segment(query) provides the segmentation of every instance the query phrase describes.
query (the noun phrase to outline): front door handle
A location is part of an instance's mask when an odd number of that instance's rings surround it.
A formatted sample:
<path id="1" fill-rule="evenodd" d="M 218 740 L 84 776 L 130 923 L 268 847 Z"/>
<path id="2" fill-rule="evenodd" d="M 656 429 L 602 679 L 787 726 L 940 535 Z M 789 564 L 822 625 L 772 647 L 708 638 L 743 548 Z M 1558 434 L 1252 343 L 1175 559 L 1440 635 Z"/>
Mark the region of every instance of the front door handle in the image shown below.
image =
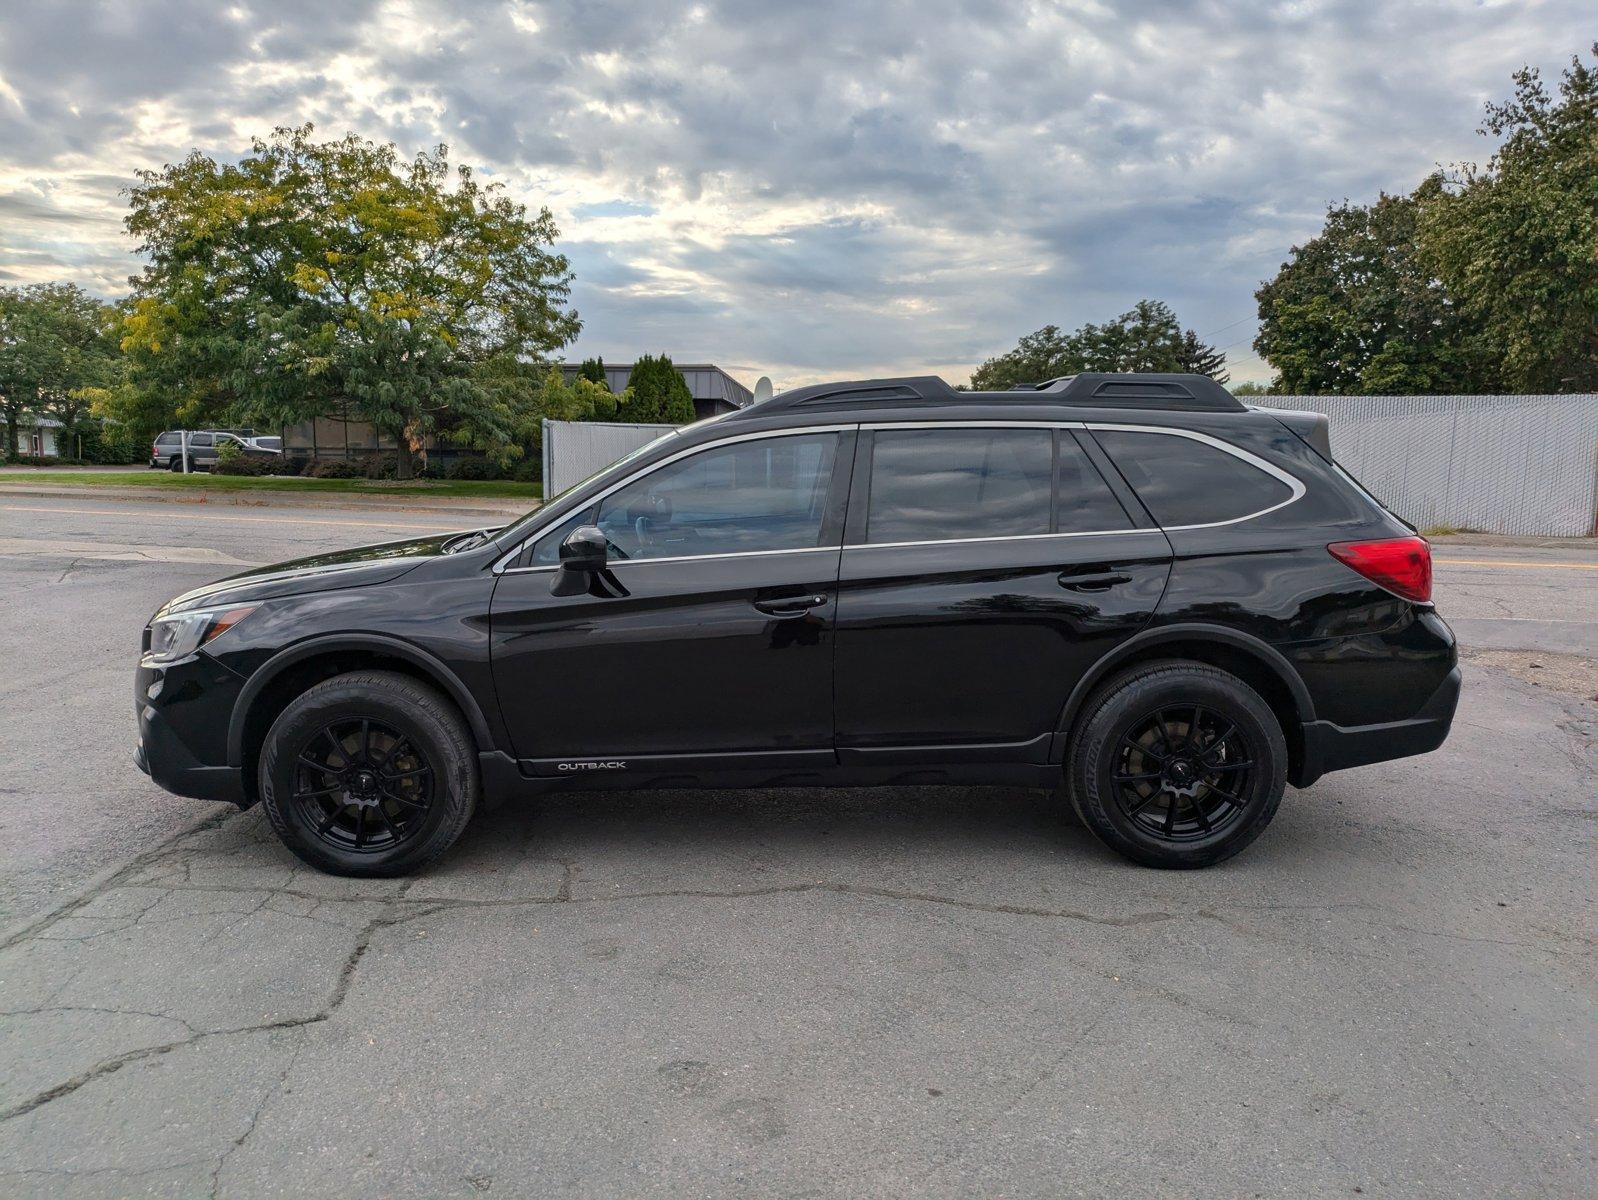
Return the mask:
<path id="1" fill-rule="evenodd" d="M 1069 590 L 1084 592 L 1099 592 L 1106 591 L 1117 585 L 1132 581 L 1130 575 L 1118 572 L 1087 574 L 1077 574 L 1067 571 L 1058 575 L 1058 582 L 1060 586 Z"/>
<path id="2" fill-rule="evenodd" d="M 758 610 L 769 615 L 780 617 L 795 617 L 802 616 L 808 612 L 827 603 L 827 597 L 823 595 L 806 595 L 754 600 L 752 605 Z"/>

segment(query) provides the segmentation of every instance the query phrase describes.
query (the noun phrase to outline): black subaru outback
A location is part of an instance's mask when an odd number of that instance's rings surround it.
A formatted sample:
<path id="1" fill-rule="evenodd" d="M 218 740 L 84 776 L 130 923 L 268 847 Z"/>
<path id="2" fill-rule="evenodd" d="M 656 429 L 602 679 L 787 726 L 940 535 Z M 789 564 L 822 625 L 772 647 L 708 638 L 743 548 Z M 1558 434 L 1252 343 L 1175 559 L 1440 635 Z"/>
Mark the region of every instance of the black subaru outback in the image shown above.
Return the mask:
<path id="1" fill-rule="evenodd" d="M 372 876 L 413 871 L 451 846 L 483 800 L 563 789 L 972 783 L 1064 787 L 1085 824 L 1116 851 L 1151 867 L 1200 867 L 1237 854 L 1270 823 L 1288 782 L 1303 788 L 1328 771 L 1433 750 L 1446 739 L 1461 686 L 1454 637 L 1432 607 L 1429 546 L 1333 463 L 1324 417 L 1250 410 L 1203 376 L 1085 374 L 1007 393 L 957 392 L 935 377 L 803 387 L 664 436 L 508 527 L 384 544 L 255 570 L 186 594 L 163 607 L 146 628 L 136 687 L 140 766 L 171 792 L 264 807 L 291 852 L 326 871 Z"/>

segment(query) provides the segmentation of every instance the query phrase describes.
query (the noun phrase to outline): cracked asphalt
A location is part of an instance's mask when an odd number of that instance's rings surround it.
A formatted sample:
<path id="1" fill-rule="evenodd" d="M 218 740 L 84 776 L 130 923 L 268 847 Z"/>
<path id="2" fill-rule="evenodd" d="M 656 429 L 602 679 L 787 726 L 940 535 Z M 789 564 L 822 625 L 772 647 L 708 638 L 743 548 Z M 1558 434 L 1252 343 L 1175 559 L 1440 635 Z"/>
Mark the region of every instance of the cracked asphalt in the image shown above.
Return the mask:
<path id="1" fill-rule="evenodd" d="M 1454 737 L 1438 754 L 1344 773 L 1288 796 L 1272 829 L 1241 858 L 1204 873 L 1167 874 L 1134 868 L 1102 850 L 1048 795 L 1004 788 L 568 795 L 488 813 L 440 865 L 409 881 L 351 882 L 309 872 L 279 848 L 262 817 L 164 796 L 132 768 L 131 655 L 143 619 L 164 596 L 229 570 L 197 549 L 252 562 L 438 525 L 426 514 L 395 515 L 398 532 L 325 523 L 235 524 L 174 505 L 128 506 L 125 515 L 0 511 L 4 734 L 0 757 L 0 1195 L 19 1196 L 933 1195 L 1592 1196 L 1598 1079 L 1593 863 L 1598 816 L 1598 705 L 1585 698 L 1598 596 L 1592 572 L 1536 567 L 1598 562 L 1592 546 L 1439 546 L 1438 558 L 1516 566 L 1438 565 L 1441 611 L 1480 630 L 1493 655 L 1472 663 Z M 1570 686 L 1540 686 L 1535 663 L 1561 663 Z"/>

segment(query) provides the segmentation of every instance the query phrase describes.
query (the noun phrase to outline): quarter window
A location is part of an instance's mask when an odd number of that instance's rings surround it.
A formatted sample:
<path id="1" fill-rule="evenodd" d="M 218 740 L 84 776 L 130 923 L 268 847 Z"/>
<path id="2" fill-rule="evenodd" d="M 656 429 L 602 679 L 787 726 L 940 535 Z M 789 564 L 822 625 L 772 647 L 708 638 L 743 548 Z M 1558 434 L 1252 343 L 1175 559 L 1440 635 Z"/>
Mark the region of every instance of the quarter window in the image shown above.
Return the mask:
<path id="1" fill-rule="evenodd" d="M 1293 489 L 1279 479 L 1227 451 L 1189 437 L 1159 433 L 1101 430 L 1093 433 L 1153 517 L 1163 526 L 1199 525 L 1238 520 L 1281 504 L 1293 496 Z"/>
<path id="2" fill-rule="evenodd" d="M 618 489 L 538 539 L 532 559 L 537 564 L 557 563 L 560 540 L 580 524 L 595 524 L 604 532 L 617 559 L 644 559 L 815 548 L 821 544 L 828 495 L 839 439 L 835 432 L 769 438 L 714 447 L 662 467 Z"/>

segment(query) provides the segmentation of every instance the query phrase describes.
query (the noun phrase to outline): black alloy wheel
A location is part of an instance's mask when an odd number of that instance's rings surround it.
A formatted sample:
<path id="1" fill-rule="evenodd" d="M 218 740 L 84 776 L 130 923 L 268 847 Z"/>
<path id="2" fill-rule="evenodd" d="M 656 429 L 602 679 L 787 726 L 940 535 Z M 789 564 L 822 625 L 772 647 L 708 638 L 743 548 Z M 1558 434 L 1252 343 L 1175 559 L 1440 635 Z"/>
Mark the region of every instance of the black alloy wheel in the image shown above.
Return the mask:
<path id="1" fill-rule="evenodd" d="M 1161 661 L 1134 667 L 1107 682 L 1087 702 L 1077 720 L 1067 764 L 1067 783 L 1071 800 L 1086 826 L 1109 847 L 1143 865 L 1166 868 L 1197 868 L 1220 862 L 1248 846 L 1272 820 L 1285 790 L 1288 756 L 1280 720 L 1263 698 L 1242 679 L 1208 664 L 1186 661 Z"/>
<path id="2" fill-rule="evenodd" d="M 433 802 L 435 770 L 414 740 L 384 722 L 362 717 L 334 721 L 317 731 L 297 756 L 292 801 L 318 837 L 336 850 L 379 852 L 391 850 L 423 829 Z"/>
<path id="3" fill-rule="evenodd" d="M 1114 771 L 1115 798 L 1126 818 L 1152 837 L 1171 842 L 1191 841 L 1225 831 L 1244 815 L 1255 760 L 1239 725 L 1196 703 L 1161 707 L 1150 713 L 1122 738 Z"/>
<path id="4" fill-rule="evenodd" d="M 389 671 L 369 670 L 340 675 L 314 685 L 288 703 L 263 739 L 257 776 L 261 802 L 278 836 L 296 856 L 319 869 L 338 874 L 370 877 L 404 875 L 420 868 L 455 844 L 476 810 L 480 788 L 477 747 L 459 709 L 448 697 L 419 679 Z"/>

